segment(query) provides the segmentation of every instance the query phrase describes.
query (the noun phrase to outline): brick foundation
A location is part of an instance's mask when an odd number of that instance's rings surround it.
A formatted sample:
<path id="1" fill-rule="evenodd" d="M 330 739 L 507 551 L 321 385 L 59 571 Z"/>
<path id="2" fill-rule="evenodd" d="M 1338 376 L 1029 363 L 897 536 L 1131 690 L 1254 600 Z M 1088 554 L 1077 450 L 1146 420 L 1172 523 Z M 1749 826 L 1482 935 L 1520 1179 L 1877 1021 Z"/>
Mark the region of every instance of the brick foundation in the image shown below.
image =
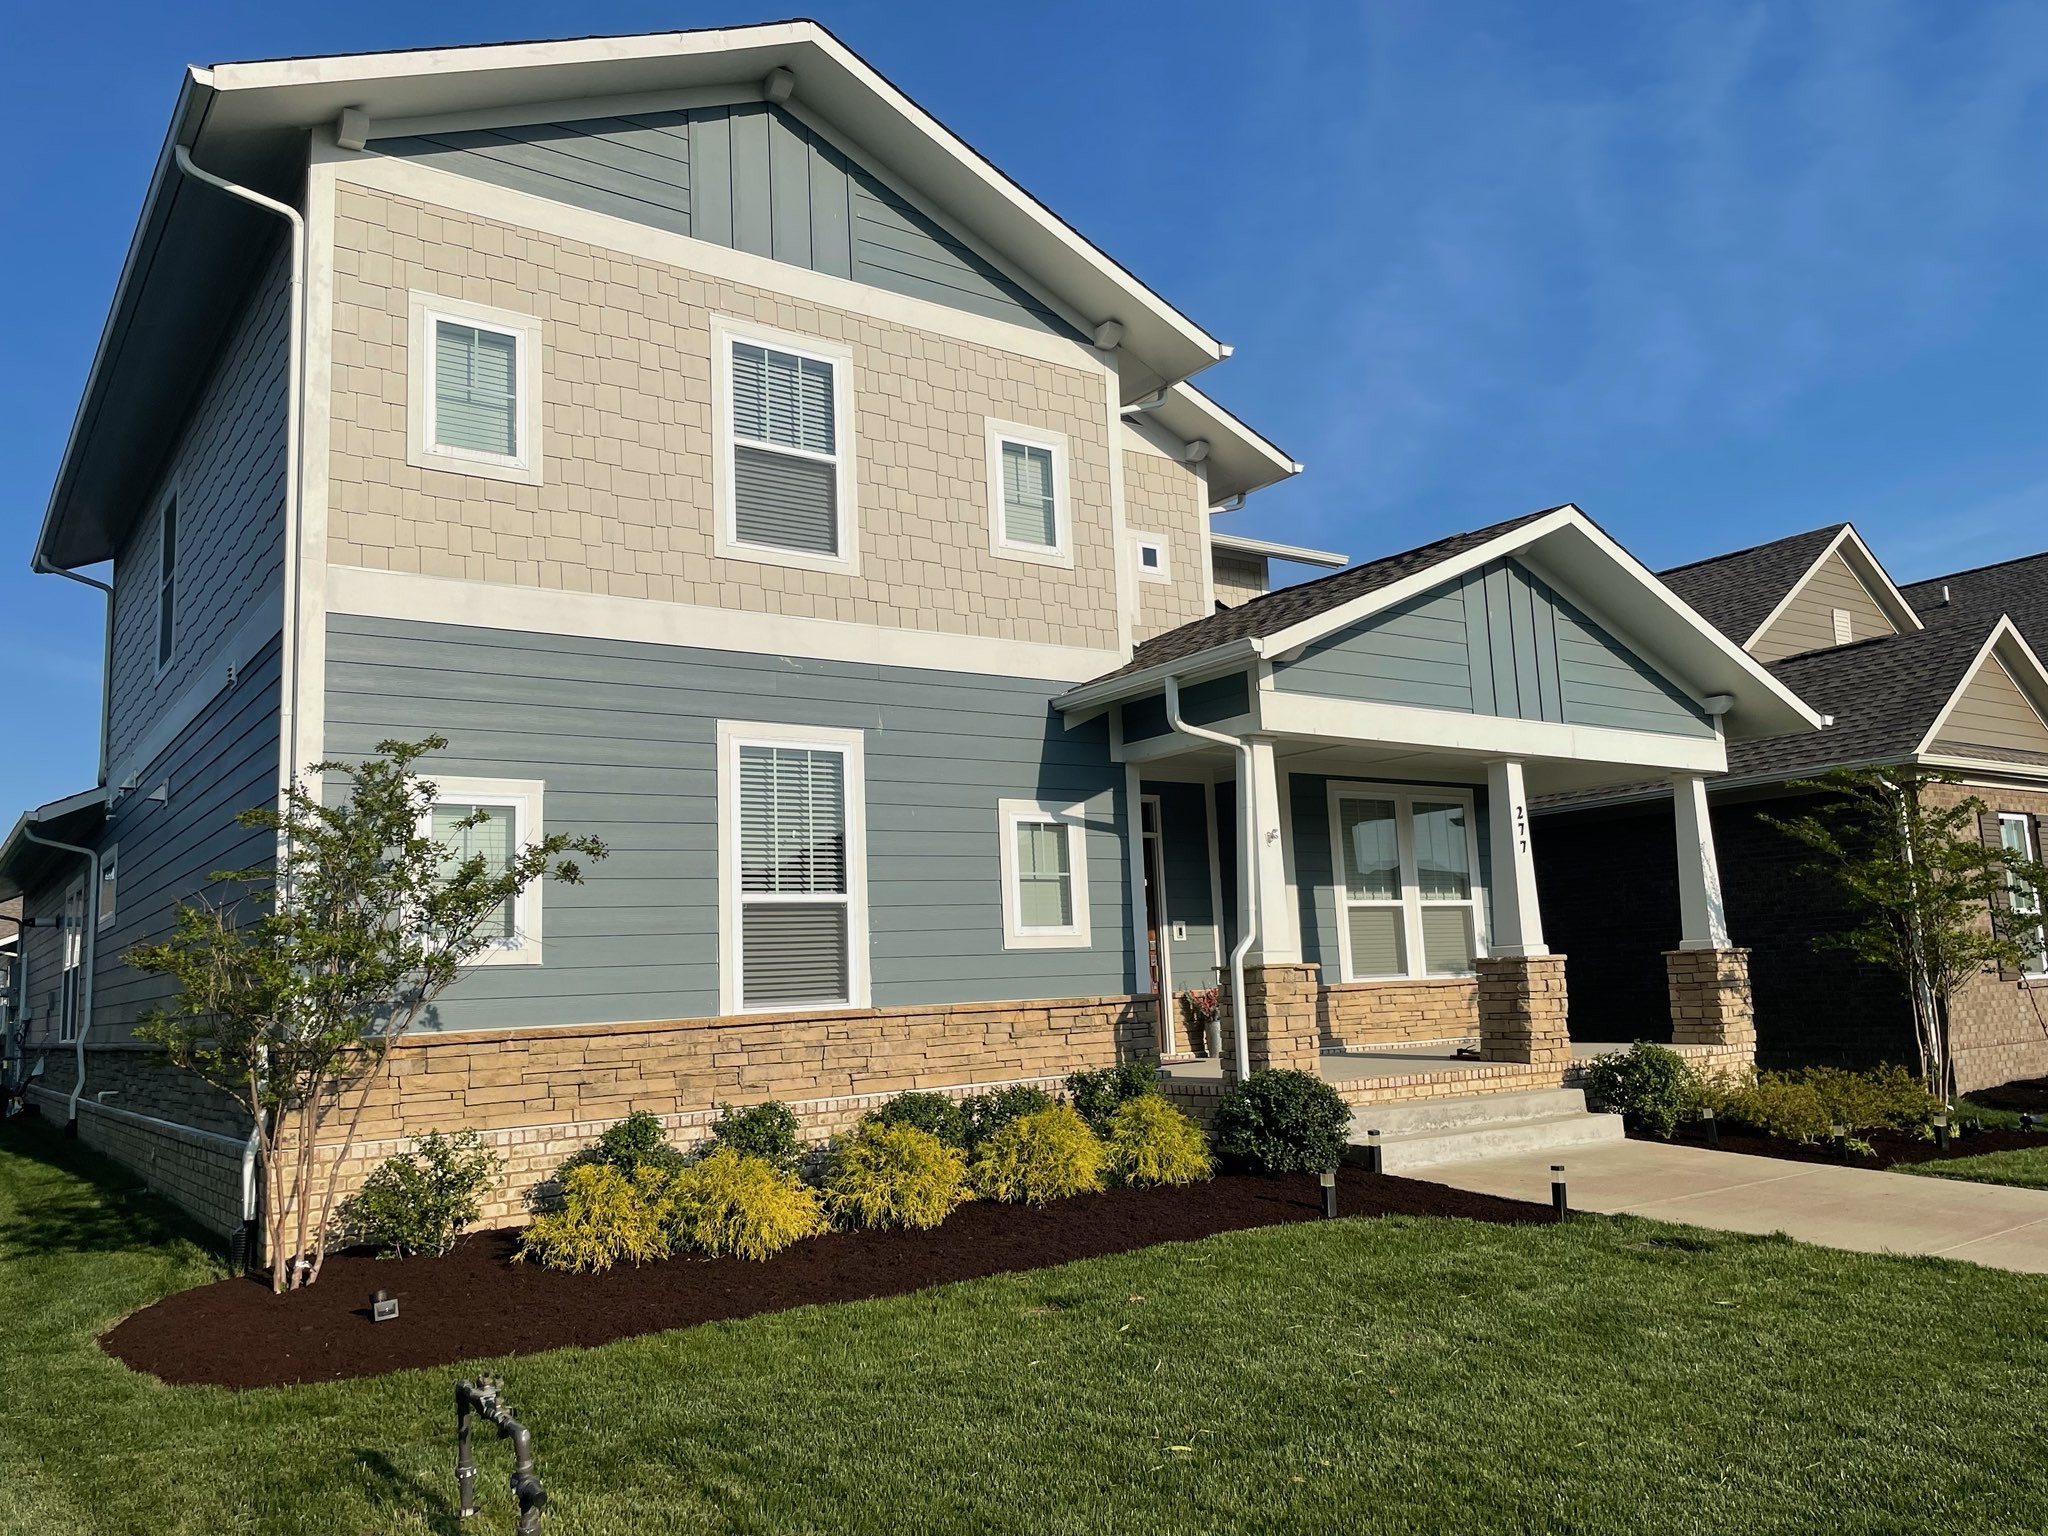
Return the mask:
<path id="1" fill-rule="evenodd" d="M 245 1140 L 111 1107 L 86 1098 L 79 1104 L 78 1139 L 120 1163 L 214 1234 L 229 1235 L 240 1227 L 242 1219 L 241 1165 Z M 28 1100 L 46 1119 L 61 1126 L 65 1121 L 68 1094 L 31 1087 Z"/>
<path id="2" fill-rule="evenodd" d="M 1477 960 L 1477 982 L 1480 1046 L 1483 1061 L 1563 1069 L 1572 1060 L 1568 1029 L 1564 955 L 1504 956 Z"/>
<path id="3" fill-rule="evenodd" d="M 1318 965 L 1297 963 L 1245 967 L 1246 1026 L 1250 1070 L 1287 1069 L 1314 1072 L 1318 1069 L 1320 1046 Z M 1219 990 L 1218 1025 L 1226 1040 L 1234 1023 L 1227 975 Z M 1227 1046 L 1219 1052 L 1227 1074 L 1235 1071 L 1234 1047 Z"/>
<path id="4" fill-rule="evenodd" d="M 1703 950 L 1668 950 L 1665 954 L 1674 1044 L 1723 1047 L 1754 1059 L 1756 1042 L 1748 950 L 1732 948 Z"/>
<path id="5" fill-rule="evenodd" d="M 1320 1003 L 1321 1034 L 1325 1048 L 1348 1049 L 1418 1041 L 1466 1038 L 1478 1032 L 1478 981 L 1476 977 L 1446 977 L 1411 980 L 1357 982 L 1322 987 Z"/>

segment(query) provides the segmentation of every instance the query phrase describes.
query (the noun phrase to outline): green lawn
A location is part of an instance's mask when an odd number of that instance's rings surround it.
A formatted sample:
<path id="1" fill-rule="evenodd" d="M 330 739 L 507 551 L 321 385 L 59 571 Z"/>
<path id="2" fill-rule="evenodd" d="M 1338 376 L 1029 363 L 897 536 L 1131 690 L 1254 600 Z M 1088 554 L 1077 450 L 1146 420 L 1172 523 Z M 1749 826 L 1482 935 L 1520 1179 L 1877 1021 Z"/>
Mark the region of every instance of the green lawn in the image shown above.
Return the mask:
<path id="1" fill-rule="evenodd" d="M 1937 1261 L 1875 1258 L 1634 1221 L 1583 1217 L 1564 1226 L 1515 1229 L 1426 1220 L 1345 1221 L 1242 1234 L 903 1298 L 804 1311 L 501 1364 L 551 1490 L 550 1533 L 703 1532 L 1804 1532 L 2038 1531 L 2047 1525 L 2048 1281 Z M 0 1532 L 452 1532 L 452 1368 L 362 1383 L 250 1393 L 166 1388 L 99 1355 L 92 1336 L 130 1308 L 218 1273 L 215 1261 L 68 1144 L 14 1132 L 0 1139 L 0 1308 L 8 1349 L 0 1380 Z M 482 1536 L 513 1524 L 496 1442 L 489 1443 Z"/>
<path id="2" fill-rule="evenodd" d="M 1896 1165 L 1893 1171 L 1969 1181 L 2048 1189 L 2048 1144 L 2038 1148 L 2018 1149 L 1924 1163 Z"/>

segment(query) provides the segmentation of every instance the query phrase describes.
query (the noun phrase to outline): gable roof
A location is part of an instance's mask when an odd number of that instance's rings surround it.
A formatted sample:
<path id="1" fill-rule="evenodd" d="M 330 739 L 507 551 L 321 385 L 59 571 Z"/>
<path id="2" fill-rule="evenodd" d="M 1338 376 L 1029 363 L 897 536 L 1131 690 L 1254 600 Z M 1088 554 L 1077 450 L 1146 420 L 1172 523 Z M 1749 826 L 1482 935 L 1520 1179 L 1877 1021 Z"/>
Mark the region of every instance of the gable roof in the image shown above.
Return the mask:
<path id="1" fill-rule="evenodd" d="M 907 190 L 944 209 L 948 222 L 996 257 L 1086 335 L 1113 321 L 1118 335 L 1119 378 L 1126 400 L 1144 399 L 1229 355 L 1230 350 L 1101 251 L 816 22 L 797 19 L 744 27 L 220 64 L 187 70 L 131 241 L 36 545 L 40 561 L 68 568 L 108 558 L 164 459 L 256 269 L 281 238 L 278 219 L 185 178 L 174 166 L 179 146 L 210 171 L 287 202 L 300 199 L 308 130 L 332 125 L 345 107 L 366 113 L 370 127 L 443 114 L 722 88 L 756 89 L 778 68 L 795 75 L 795 102 L 819 115 Z M 1295 467 L 1274 449 L 1265 472 Z"/>
<path id="2" fill-rule="evenodd" d="M 1694 612 L 1575 506 L 1565 504 L 1444 539 L 1249 600 L 1147 640 L 1126 665 L 1070 692 L 1056 702 L 1063 711 L 1087 710 L 1158 687 L 1168 673 L 1184 678 L 1220 671 L 1254 657 L 1279 658 L 1496 558 L 1513 555 L 1667 677 L 1703 697 L 1725 695 L 1723 721 L 1731 740 L 1816 729 L 1820 717 L 1757 661 Z"/>
<path id="3" fill-rule="evenodd" d="M 2048 656 L 2048 551 L 1924 580 L 1901 589 L 1930 629 L 1972 623 L 2000 613 L 2008 614 L 2035 651 Z"/>
<path id="4" fill-rule="evenodd" d="M 1850 523 L 1840 523 L 1661 572 L 1661 579 L 1739 645 L 1752 648 L 1766 634 L 1831 557 L 1839 554 L 1870 598 L 1897 629 L 1904 631 L 1923 627 L 1916 611 Z"/>

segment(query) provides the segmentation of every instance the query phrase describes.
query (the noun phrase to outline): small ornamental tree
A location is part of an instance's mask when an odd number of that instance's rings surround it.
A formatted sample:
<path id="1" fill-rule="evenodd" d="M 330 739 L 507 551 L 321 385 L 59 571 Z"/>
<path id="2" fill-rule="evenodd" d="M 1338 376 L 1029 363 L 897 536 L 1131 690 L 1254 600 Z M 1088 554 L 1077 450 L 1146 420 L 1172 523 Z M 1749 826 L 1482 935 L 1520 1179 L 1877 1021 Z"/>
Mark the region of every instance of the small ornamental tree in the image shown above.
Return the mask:
<path id="1" fill-rule="evenodd" d="M 280 1291 L 314 1283 L 324 1262 L 338 1178 L 365 1104 L 390 1065 L 390 1050 L 496 941 L 486 925 L 537 879 L 579 883 L 582 871 L 569 853 L 600 860 L 608 851 L 598 839 L 551 834 L 527 841 L 498 865 L 479 854 L 465 858 L 430 835 L 436 787 L 414 769 L 419 759 L 448 745 L 441 736 L 384 742 L 363 763 L 320 762 L 309 770 L 345 792 L 322 799 L 295 781 L 278 807 L 251 808 L 237 817 L 241 824 L 277 834 L 275 867 L 215 872 L 213 881 L 245 891 L 239 900 L 180 902 L 169 938 L 131 950 L 124 959 L 139 971 L 168 976 L 177 986 L 171 1003 L 148 1014 L 135 1033 L 165 1049 L 171 1061 L 239 1099 L 256 1125 L 273 1289 Z M 457 825 L 467 829 L 490 819 L 481 808 Z"/>
<path id="2" fill-rule="evenodd" d="M 1953 797 L 1941 790 L 1961 783 L 1954 776 L 1910 766 L 1877 769 L 1839 769 L 1793 786 L 1825 796 L 1805 814 L 1790 819 L 1762 818 L 1819 855 L 1809 867 L 1832 877 L 1851 908 L 1852 926 L 1814 941 L 1890 971 L 1902 980 L 1912 1002 L 1922 1075 L 1929 1089 L 1946 1101 L 1953 1097 L 1954 1079 L 1949 1023 L 1953 999 L 1984 968 L 2020 969 L 2038 952 L 2039 894 L 2048 890 L 2048 867 L 2004 846 L 1983 831 L 1989 807 L 1973 794 Z"/>

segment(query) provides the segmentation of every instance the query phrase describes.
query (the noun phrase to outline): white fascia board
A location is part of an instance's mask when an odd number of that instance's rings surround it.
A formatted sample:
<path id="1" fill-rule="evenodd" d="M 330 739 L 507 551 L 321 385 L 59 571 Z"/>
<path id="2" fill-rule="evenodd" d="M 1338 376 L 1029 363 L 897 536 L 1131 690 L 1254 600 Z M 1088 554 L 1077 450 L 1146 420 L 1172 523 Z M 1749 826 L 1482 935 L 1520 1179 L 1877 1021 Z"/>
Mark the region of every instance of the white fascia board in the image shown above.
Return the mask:
<path id="1" fill-rule="evenodd" d="M 1930 727 L 1915 749 L 1916 754 L 1928 754 L 1945 729 L 1948 721 L 1988 660 L 1996 658 L 2035 710 L 2048 722 L 2048 671 L 2008 615 L 2002 615 L 1970 661 Z"/>
<path id="2" fill-rule="evenodd" d="M 1067 225 L 821 26 L 803 20 L 752 27 L 220 65 L 209 73 L 218 98 L 208 133 L 308 127 L 331 121 L 343 107 L 359 107 L 375 123 L 530 102 L 574 101 L 758 80 L 779 66 L 797 75 L 797 100 L 835 124 L 855 145 L 1036 281 L 1064 306 L 1094 324 L 1114 318 L 1123 326 L 1123 347 L 1159 378 L 1175 383 L 1229 355 L 1226 347 Z"/>
<path id="3" fill-rule="evenodd" d="M 1349 557 L 1341 553 L 1212 531 L 1210 539 L 1213 548 L 1222 552 L 1281 559 L 1298 563 L 1341 569 L 1350 563 Z"/>
<path id="4" fill-rule="evenodd" d="M 1208 464 L 1211 505 L 1220 504 L 1301 473 L 1304 466 L 1205 394 L 1184 382 L 1168 387 L 1159 403 L 1143 413 L 1183 443 L 1202 440 L 1210 444 Z"/>
<path id="5" fill-rule="evenodd" d="M 1054 700 L 1054 707 L 1070 716 L 1077 712 L 1092 711 L 1104 705 L 1160 690 L 1169 676 L 1179 679 L 1182 684 L 1218 676 L 1254 661 L 1262 654 L 1262 642 L 1248 636 L 1132 673 L 1102 679 L 1076 688 Z"/>
<path id="6" fill-rule="evenodd" d="M 1719 739 L 1514 719 L 1413 706 L 1367 703 L 1272 691 L 1256 695 L 1257 728 L 1262 734 L 1311 737 L 1376 746 L 1411 747 L 1473 754 L 1480 757 L 1603 763 L 1633 768 L 1720 774 L 1727 770 L 1725 744 Z"/>
<path id="7" fill-rule="evenodd" d="M 1113 760 L 1126 763 L 1143 763 L 1181 756 L 1191 753 L 1219 751 L 1220 744 L 1170 729 L 1162 734 L 1119 743 L 1112 752 Z M 1258 717 L 1250 712 L 1203 724 L 1203 729 L 1236 736 L 1259 729 Z"/>

